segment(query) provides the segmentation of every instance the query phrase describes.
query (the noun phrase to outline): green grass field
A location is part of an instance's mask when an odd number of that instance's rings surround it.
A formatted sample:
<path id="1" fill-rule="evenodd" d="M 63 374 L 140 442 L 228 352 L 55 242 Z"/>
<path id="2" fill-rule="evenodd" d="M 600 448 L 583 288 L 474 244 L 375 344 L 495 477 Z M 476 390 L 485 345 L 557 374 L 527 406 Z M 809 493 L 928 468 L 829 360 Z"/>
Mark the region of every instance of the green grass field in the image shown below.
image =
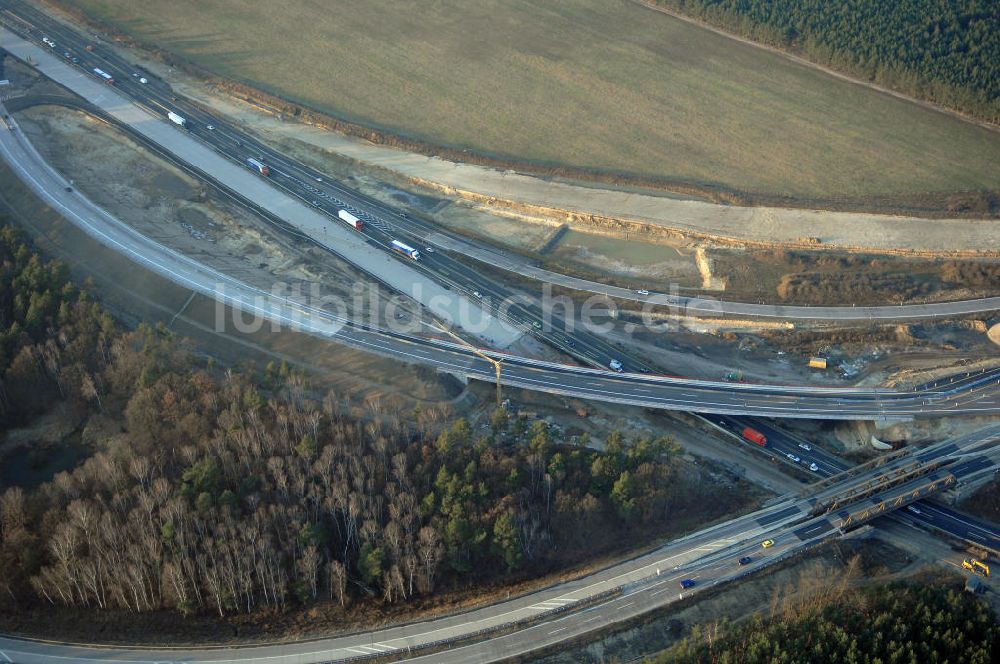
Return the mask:
<path id="1" fill-rule="evenodd" d="M 1000 188 L 1000 134 L 843 81 L 622 0 L 171 0 L 64 0 L 117 29 L 181 55 L 214 72 L 345 119 L 423 141 L 541 164 L 591 168 L 808 198 L 853 197 Z"/>

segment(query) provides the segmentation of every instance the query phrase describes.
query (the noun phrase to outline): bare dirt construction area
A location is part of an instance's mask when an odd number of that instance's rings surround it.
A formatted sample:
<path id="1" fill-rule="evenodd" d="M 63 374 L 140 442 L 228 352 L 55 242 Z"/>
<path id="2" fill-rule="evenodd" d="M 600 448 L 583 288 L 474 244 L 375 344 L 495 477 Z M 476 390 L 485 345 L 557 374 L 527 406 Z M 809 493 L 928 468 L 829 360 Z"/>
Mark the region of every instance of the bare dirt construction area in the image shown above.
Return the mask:
<path id="1" fill-rule="evenodd" d="M 4 52 L 0 52 L 0 73 L 4 79 L 9 80 L 9 85 L 3 87 L 4 96 L 8 100 L 30 96 L 43 97 L 63 97 L 70 98 L 71 94 L 49 79 L 38 75 L 35 70 L 17 59 L 8 55 Z"/>
<path id="2" fill-rule="evenodd" d="M 311 245 L 280 234 L 260 218 L 223 198 L 218 192 L 144 150 L 120 131 L 83 113 L 52 106 L 38 106 L 15 114 L 24 131 L 46 160 L 67 177 L 93 201 L 156 240 L 217 267 L 230 274 L 256 275 L 256 283 L 267 289 L 301 287 L 307 294 L 314 283 L 324 295 L 337 296 L 346 313 L 377 324 L 385 322 L 386 312 L 376 284 L 366 284 L 359 273 L 342 260 Z M 414 304 L 397 299 L 398 314 L 409 317 L 422 315 Z"/>
<path id="3" fill-rule="evenodd" d="M 632 3 L 579 0 L 567 2 L 491 1 L 472 4 L 449 0 L 406 11 L 388 0 L 359 3 L 341 0 L 325 3 L 319 12 L 313 2 L 241 3 L 238 12 L 227 4 L 180 0 L 166 13 L 155 0 L 64 0 L 63 5 L 74 8 L 151 47 L 161 48 L 205 70 L 351 122 L 421 142 L 553 170 L 559 167 L 672 182 L 810 199 L 861 199 L 874 196 L 994 189 L 1000 184 L 996 167 L 1000 134 L 853 84 Z"/>
<path id="4" fill-rule="evenodd" d="M 321 294 L 349 293 L 346 306 L 373 307 L 376 315 L 384 317 L 382 292 L 328 254 L 318 255 L 277 235 L 260 219 L 223 199 L 210 189 L 147 152 L 116 130 L 78 111 L 45 105 L 16 113 L 18 123 L 49 162 L 74 181 L 74 186 L 113 214 L 166 245 L 269 290 L 276 284 L 291 289 L 298 283 L 308 295 L 308 283 L 319 282 Z M 235 326 L 236 314 L 158 277 L 94 241 L 39 202 L 4 164 L 0 164 L 0 206 L 30 233 L 45 252 L 68 262 L 78 280 L 94 279 L 104 305 L 128 323 L 161 321 L 183 336 L 196 340 L 200 350 L 229 364 L 281 362 L 308 367 L 315 385 L 341 392 L 348 407 L 367 417 L 385 408 L 408 410 L 419 404 L 426 409 L 441 405 L 448 406 L 463 390 L 452 378 L 304 335 L 267 326 Z M 365 297 L 353 298 L 356 283 Z M 408 305 L 400 302 L 400 312 L 409 315 Z"/>
<path id="5" fill-rule="evenodd" d="M 675 237 L 642 238 L 629 233 L 596 234 L 550 225 L 553 241 L 544 245 L 544 253 L 521 250 L 550 270 L 617 286 L 665 291 L 676 286 L 684 290 L 702 290 L 727 300 L 805 305 L 879 305 L 979 298 L 1000 293 L 1000 260 L 983 258 L 927 259 L 857 253 L 834 250 L 796 250 L 727 246 Z"/>

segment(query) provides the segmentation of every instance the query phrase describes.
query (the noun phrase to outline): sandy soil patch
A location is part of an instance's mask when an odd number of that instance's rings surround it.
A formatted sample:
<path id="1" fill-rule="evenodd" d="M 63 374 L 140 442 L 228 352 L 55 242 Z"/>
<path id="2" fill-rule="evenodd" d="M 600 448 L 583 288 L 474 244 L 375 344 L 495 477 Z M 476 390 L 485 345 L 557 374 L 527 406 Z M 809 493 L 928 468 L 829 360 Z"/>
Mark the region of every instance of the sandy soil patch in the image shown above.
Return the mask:
<path id="1" fill-rule="evenodd" d="M 1000 322 L 990 327 L 987 333 L 987 337 L 995 344 L 1000 345 Z"/>
<path id="2" fill-rule="evenodd" d="M 162 321 L 182 336 L 196 340 L 200 350 L 230 365 L 253 364 L 260 367 L 271 361 L 309 368 L 312 383 L 321 389 L 332 388 L 344 397 L 345 406 L 365 418 L 378 409 L 408 410 L 421 403 L 425 409 L 451 402 L 462 390 L 446 376 L 289 331 L 273 331 L 266 325 L 259 330 L 242 333 L 229 324 L 222 333 L 216 327 L 218 311 L 215 303 L 163 280 L 94 241 L 42 205 L 2 163 L 4 177 L 0 192 L 0 206 L 24 227 L 47 255 L 60 258 L 70 265 L 76 279 L 94 278 L 103 304 L 128 324 Z M 272 234 L 255 218 L 213 199 L 212 193 L 166 164 L 147 157 L 116 132 L 75 111 L 51 107 L 36 107 L 17 118 L 23 127 L 44 139 L 35 143 L 41 152 L 53 154 L 57 166 L 74 168 L 76 186 L 94 199 L 99 199 L 123 220 L 133 222 L 165 244 L 191 253 L 225 271 L 231 271 L 246 280 L 268 288 L 278 278 L 291 285 L 294 275 L 317 275 L 324 280 L 324 294 L 338 288 L 349 290 L 358 280 L 352 272 L 336 272 L 335 257 L 310 255 Z M 101 164 L 80 164 L 88 154 L 111 160 Z M 102 193 L 100 184 L 115 173 L 117 185 Z M 160 187 L 166 187 L 175 198 L 175 206 L 163 201 Z M 361 298 L 360 307 L 381 302 L 376 289 L 374 299 Z M 77 156 L 62 140 L 89 151 Z"/>

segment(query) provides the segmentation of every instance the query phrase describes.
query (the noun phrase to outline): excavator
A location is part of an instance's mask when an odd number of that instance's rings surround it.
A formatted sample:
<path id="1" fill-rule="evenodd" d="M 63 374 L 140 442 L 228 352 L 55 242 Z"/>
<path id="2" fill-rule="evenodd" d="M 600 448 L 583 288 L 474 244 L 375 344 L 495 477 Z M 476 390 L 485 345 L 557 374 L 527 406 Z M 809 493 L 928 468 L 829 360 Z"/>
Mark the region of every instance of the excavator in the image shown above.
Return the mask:
<path id="1" fill-rule="evenodd" d="M 974 558 L 963 560 L 962 567 L 973 572 L 973 573 L 980 574 L 985 577 L 990 577 L 990 569 L 988 565 Z"/>

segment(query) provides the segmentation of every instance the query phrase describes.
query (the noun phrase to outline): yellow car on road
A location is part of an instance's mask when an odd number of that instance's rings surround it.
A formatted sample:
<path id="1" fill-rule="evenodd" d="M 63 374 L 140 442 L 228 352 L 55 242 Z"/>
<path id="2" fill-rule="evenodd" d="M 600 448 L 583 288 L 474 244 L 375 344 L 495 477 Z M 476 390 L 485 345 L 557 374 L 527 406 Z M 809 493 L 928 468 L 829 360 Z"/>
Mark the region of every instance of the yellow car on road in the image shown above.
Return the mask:
<path id="1" fill-rule="evenodd" d="M 770 539 L 769 539 L 762 542 L 762 547 L 764 548 L 768 548 L 774 545 L 774 541 Z"/>

